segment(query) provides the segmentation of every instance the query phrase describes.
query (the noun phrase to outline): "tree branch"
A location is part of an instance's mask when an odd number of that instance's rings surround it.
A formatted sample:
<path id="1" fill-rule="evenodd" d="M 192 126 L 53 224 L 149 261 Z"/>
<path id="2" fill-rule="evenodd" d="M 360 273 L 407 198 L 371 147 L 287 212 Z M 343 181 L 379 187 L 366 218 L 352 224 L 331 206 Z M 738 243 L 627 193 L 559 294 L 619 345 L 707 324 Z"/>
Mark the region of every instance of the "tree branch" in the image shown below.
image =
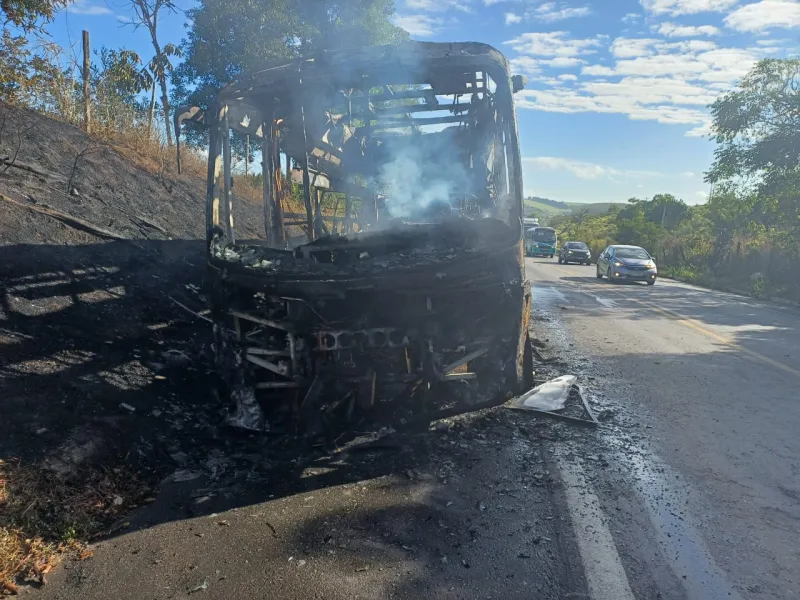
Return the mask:
<path id="1" fill-rule="evenodd" d="M 78 229 L 86 231 L 100 237 L 110 239 L 128 241 L 129 238 L 98 226 L 79 218 L 55 209 L 45 204 L 31 204 L 19 201 L 0 193 L 0 200 L 27 210 L 52 217 Z"/>

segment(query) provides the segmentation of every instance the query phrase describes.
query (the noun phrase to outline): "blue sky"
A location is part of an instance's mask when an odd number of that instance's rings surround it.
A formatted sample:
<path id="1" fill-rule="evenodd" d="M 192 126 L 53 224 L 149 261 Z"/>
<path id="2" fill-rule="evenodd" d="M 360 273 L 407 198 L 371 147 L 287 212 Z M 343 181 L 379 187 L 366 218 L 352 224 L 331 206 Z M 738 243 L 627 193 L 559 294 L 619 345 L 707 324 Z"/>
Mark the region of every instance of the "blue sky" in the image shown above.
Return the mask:
<path id="1" fill-rule="evenodd" d="M 409 31 L 415 39 L 438 41 L 481 41 L 494 45 L 509 57 L 514 71 L 528 76 L 528 87 L 517 95 L 517 102 L 526 194 L 578 202 L 623 201 L 632 196 L 647 197 L 663 192 L 672 193 L 692 204 L 704 202 L 709 188 L 702 179 L 711 162 L 714 146 L 707 138 L 709 119 L 707 105 L 741 78 L 759 58 L 794 55 L 800 46 L 800 0 L 396 0 L 396 23 Z M 56 18 L 49 31 L 62 44 L 79 43 L 81 29 L 89 29 L 93 46 L 124 46 L 137 51 L 146 59 L 152 54 L 146 34 L 123 25 L 130 10 L 122 0 L 80 0 Z M 168 16 L 163 25 L 162 42 L 179 42 L 184 35 L 185 11 L 194 0 L 177 0 L 180 13 Z"/>

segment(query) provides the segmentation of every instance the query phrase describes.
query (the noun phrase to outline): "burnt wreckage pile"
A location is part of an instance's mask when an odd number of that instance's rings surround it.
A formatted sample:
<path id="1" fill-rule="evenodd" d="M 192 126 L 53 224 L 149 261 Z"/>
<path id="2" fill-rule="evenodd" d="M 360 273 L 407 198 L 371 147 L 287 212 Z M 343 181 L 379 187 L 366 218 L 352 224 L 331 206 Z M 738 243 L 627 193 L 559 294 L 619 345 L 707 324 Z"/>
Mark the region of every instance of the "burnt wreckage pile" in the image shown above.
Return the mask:
<path id="1" fill-rule="evenodd" d="M 371 413 L 410 418 L 444 408 L 469 408 L 519 390 L 530 371 L 527 331 L 531 292 L 524 279 L 521 243 L 521 178 L 512 92 L 521 86 L 508 76 L 506 60 L 497 51 L 480 44 L 406 44 L 397 46 L 325 53 L 253 74 L 223 89 L 212 111 L 182 110 L 183 118 L 204 122 L 210 129 L 207 217 L 214 343 L 218 370 L 237 406 L 232 423 L 259 430 L 290 417 L 298 418 L 314 432 L 327 423 Z M 234 198 L 231 173 L 231 132 L 261 140 L 264 189 L 265 240 L 237 242 L 233 231 Z M 291 212 L 290 178 L 299 184 L 304 212 Z M 333 216 L 325 213 L 326 198 L 337 197 Z M 336 215 L 341 200 L 345 216 Z"/>

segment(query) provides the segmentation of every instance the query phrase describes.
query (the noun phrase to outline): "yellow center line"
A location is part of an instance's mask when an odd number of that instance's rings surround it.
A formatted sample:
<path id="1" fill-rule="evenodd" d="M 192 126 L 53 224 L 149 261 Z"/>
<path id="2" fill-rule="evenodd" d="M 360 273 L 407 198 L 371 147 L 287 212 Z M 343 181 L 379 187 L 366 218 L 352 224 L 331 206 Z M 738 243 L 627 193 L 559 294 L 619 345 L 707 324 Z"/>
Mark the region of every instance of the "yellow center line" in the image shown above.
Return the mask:
<path id="1" fill-rule="evenodd" d="M 800 370 L 793 368 L 760 353 L 749 349 L 728 337 L 717 333 L 703 326 L 695 320 L 674 311 L 660 307 L 654 304 L 636 299 L 625 295 L 626 300 L 631 301 L 652 310 L 660 313 L 676 321 L 680 324 L 718 342 L 735 349 L 752 359 L 768 364 L 778 369 L 800 378 Z M 580 277 L 586 277 L 585 273 L 581 273 L 568 270 L 569 274 Z M 615 290 L 611 292 L 619 296 L 619 291 Z"/>

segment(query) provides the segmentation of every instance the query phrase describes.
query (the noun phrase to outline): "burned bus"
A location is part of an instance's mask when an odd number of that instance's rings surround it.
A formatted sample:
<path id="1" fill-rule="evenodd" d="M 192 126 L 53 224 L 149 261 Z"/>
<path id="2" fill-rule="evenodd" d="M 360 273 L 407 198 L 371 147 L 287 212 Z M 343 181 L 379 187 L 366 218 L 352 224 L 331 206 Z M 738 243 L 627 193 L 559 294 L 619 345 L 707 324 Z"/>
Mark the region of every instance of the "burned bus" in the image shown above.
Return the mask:
<path id="1" fill-rule="evenodd" d="M 524 86 L 524 78 L 510 76 L 504 55 L 483 43 L 405 43 L 397 45 L 323 52 L 247 74 L 219 91 L 213 108 L 179 110 L 176 131 L 184 119 L 203 123 L 209 130 L 206 218 L 208 266 L 216 369 L 235 408 L 230 423 L 261 431 L 294 424 L 315 432 L 336 423 L 385 418 L 406 422 L 496 402 L 519 390 L 531 375 L 528 329 L 531 294 L 524 275 L 521 166 L 513 94 Z M 236 234 L 237 195 L 233 185 L 232 145 L 246 136 L 259 149 L 263 187 L 263 237 L 240 240 Z"/>

